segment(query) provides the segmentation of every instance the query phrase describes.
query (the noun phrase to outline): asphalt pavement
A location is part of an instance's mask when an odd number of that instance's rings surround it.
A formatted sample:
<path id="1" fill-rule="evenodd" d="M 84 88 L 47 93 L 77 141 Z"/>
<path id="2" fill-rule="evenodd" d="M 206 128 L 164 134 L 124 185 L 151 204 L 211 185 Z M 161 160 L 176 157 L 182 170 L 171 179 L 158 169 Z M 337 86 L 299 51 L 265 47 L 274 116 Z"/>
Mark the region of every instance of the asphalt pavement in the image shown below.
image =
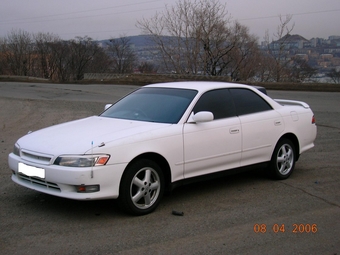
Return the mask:
<path id="1" fill-rule="evenodd" d="M 340 92 L 267 91 L 270 97 L 306 101 L 314 111 L 318 128 L 318 133 L 314 148 L 301 155 L 294 172 L 288 180 L 274 181 L 266 178 L 261 172 L 250 172 L 180 187 L 164 198 L 155 212 L 146 216 L 132 217 L 121 212 L 115 200 L 91 201 L 75 201 L 51 196 L 27 189 L 12 182 L 10 178 L 11 172 L 7 164 L 7 156 L 11 151 L 16 140 L 27 132 L 58 123 L 97 114 L 102 111 L 106 103 L 111 103 L 139 87 L 137 86 L 92 84 L 87 85 L 0 82 L 0 254 L 211 254 L 340 254 L 340 173 Z M 172 210 L 183 212 L 183 216 L 172 215 Z"/>

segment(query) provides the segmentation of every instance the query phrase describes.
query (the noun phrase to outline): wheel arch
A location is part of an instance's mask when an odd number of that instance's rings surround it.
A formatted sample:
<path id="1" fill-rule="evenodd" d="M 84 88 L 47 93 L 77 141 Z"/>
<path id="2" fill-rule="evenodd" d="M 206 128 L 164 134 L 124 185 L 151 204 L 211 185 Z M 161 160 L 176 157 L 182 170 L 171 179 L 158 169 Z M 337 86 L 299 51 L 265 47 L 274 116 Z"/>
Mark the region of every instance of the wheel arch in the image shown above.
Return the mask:
<path id="1" fill-rule="evenodd" d="M 161 155 L 157 153 L 149 152 L 148 153 L 144 153 L 137 156 L 132 160 L 129 162 L 125 169 L 123 174 L 125 173 L 126 169 L 128 169 L 130 165 L 137 161 L 141 159 L 148 159 L 153 161 L 158 164 L 160 168 L 161 168 L 164 175 L 165 186 L 165 190 L 167 190 L 170 188 L 171 180 L 171 173 L 170 166 L 167 160 Z"/>
<path id="2" fill-rule="evenodd" d="M 295 150 L 295 155 L 296 161 L 298 161 L 300 154 L 300 146 L 299 141 L 296 135 L 292 133 L 287 133 L 283 135 L 282 135 L 278 141 L 277 143 L 283 139 L 287 139 L 291 141 L 293 143 Z"/>

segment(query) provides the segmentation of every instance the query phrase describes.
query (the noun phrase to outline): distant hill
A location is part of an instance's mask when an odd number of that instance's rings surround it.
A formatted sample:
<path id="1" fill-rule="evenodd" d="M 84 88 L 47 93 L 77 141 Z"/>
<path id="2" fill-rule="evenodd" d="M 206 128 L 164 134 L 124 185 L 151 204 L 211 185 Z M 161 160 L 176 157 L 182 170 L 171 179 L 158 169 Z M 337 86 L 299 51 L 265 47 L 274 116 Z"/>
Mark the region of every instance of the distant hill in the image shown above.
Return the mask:
<path id="1" fill-rule="evenodd" d="M 148 35 L 139 35 L 137 36 L 129 36 L 125 37 L 128 38 L 131 44 L 132 44 L 136 47 L 152 46 L 154 44 L 151 39 L 150 37 L 152 36 Z M 108 40 L 102 40 L 98 42 L 101 43 L 104 45 L 108 43 L 109 43 L 110 39 L 106 39 Z M 119 39 L 117 38 L 112 38 L 115 39 Z"/>
<path id="2" fill-rule="evenodd" d="M 299 41 L 308 42 L 310 41 L 301 36 L 297 34 L 292 35 L 288 34 L 284 36 L 280 39 L 276 41 L 279 42 L 295 42 Z"/>
<path id="3" fill-rule="evenodd" d="M 130 41 L 130 43 L 134 45 L 137 48 L 148 46 L 148 47 L 152 46 L 156 46 L 156 45 L 151 38 L 153 36 L 149 35 L 139 35 L 135 36 L 126 36 Z M 161 37 L 166 44 L 167 42 L 166 38 L 170 40 L 168 42 L 173 40 L 177 37 L 167 36 L 161 36 Z M 103 45 L 109 43 L 110 39 L 106 39 L 106 40 L 97 41 Z M 112 38 L 115 39 L 119 39 L 117 38 Z"/>

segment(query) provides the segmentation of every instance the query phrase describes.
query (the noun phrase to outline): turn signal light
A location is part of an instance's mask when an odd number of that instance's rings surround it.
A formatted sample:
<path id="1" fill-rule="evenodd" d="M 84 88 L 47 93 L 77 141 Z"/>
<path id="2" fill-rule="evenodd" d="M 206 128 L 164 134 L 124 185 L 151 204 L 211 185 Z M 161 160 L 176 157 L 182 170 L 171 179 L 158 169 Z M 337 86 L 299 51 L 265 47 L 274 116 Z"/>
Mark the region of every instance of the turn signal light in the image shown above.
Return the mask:
<path id="1" fill-rule="evenodd" d="M 316 123 L 315 116 L 313 114 L 312 120 L 312 124 L 315 124 Z"/>
<path id="2" fill-rule="evenodd" d="M 100 191 L 100 185 L 81 185 L 76 187 L 78 193 L 91 193 Z"/>
<path id="3" fill-rule="evenodd" d="M 109 159 L 111 157 L 107 156 L 101 156 L 101 158 L 100 156 L 95 164 L 96 166 L 101 165 L 105 165 Z"/>

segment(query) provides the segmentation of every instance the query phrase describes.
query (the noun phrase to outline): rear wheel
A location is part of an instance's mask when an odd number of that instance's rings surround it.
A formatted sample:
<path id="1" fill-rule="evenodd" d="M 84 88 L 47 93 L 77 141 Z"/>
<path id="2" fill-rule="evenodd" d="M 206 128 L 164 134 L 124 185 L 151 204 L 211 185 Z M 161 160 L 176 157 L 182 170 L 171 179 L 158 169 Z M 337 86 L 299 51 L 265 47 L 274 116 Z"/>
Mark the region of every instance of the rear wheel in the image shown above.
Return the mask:
<path id="1" fill-rule="evenodd" d="M 126 212 L 135 215 L 142 215 L 150 213 L 155 210 L 159 203 L 163 195 L 164 191 L 164 179 L 163 174 L 159 166 L 154 162 L 150 160 L 146 159 L 142 159 L 131 164 L 126 170 L 122 178 L 120 188 L 120 193 L 119 197 L 121 205 Z"/>
<path id="2" fill-rule="evenodd" d="M 293 143 L 288 139 L 281 139 L 277 144 L 273 153 L 269 167 L 268 171 L 270 176 L 275 179 L 279 179 L 280 180 L 288 178 L 292 173 L 294 169 L 295 165 L 295 148 Z"/>

